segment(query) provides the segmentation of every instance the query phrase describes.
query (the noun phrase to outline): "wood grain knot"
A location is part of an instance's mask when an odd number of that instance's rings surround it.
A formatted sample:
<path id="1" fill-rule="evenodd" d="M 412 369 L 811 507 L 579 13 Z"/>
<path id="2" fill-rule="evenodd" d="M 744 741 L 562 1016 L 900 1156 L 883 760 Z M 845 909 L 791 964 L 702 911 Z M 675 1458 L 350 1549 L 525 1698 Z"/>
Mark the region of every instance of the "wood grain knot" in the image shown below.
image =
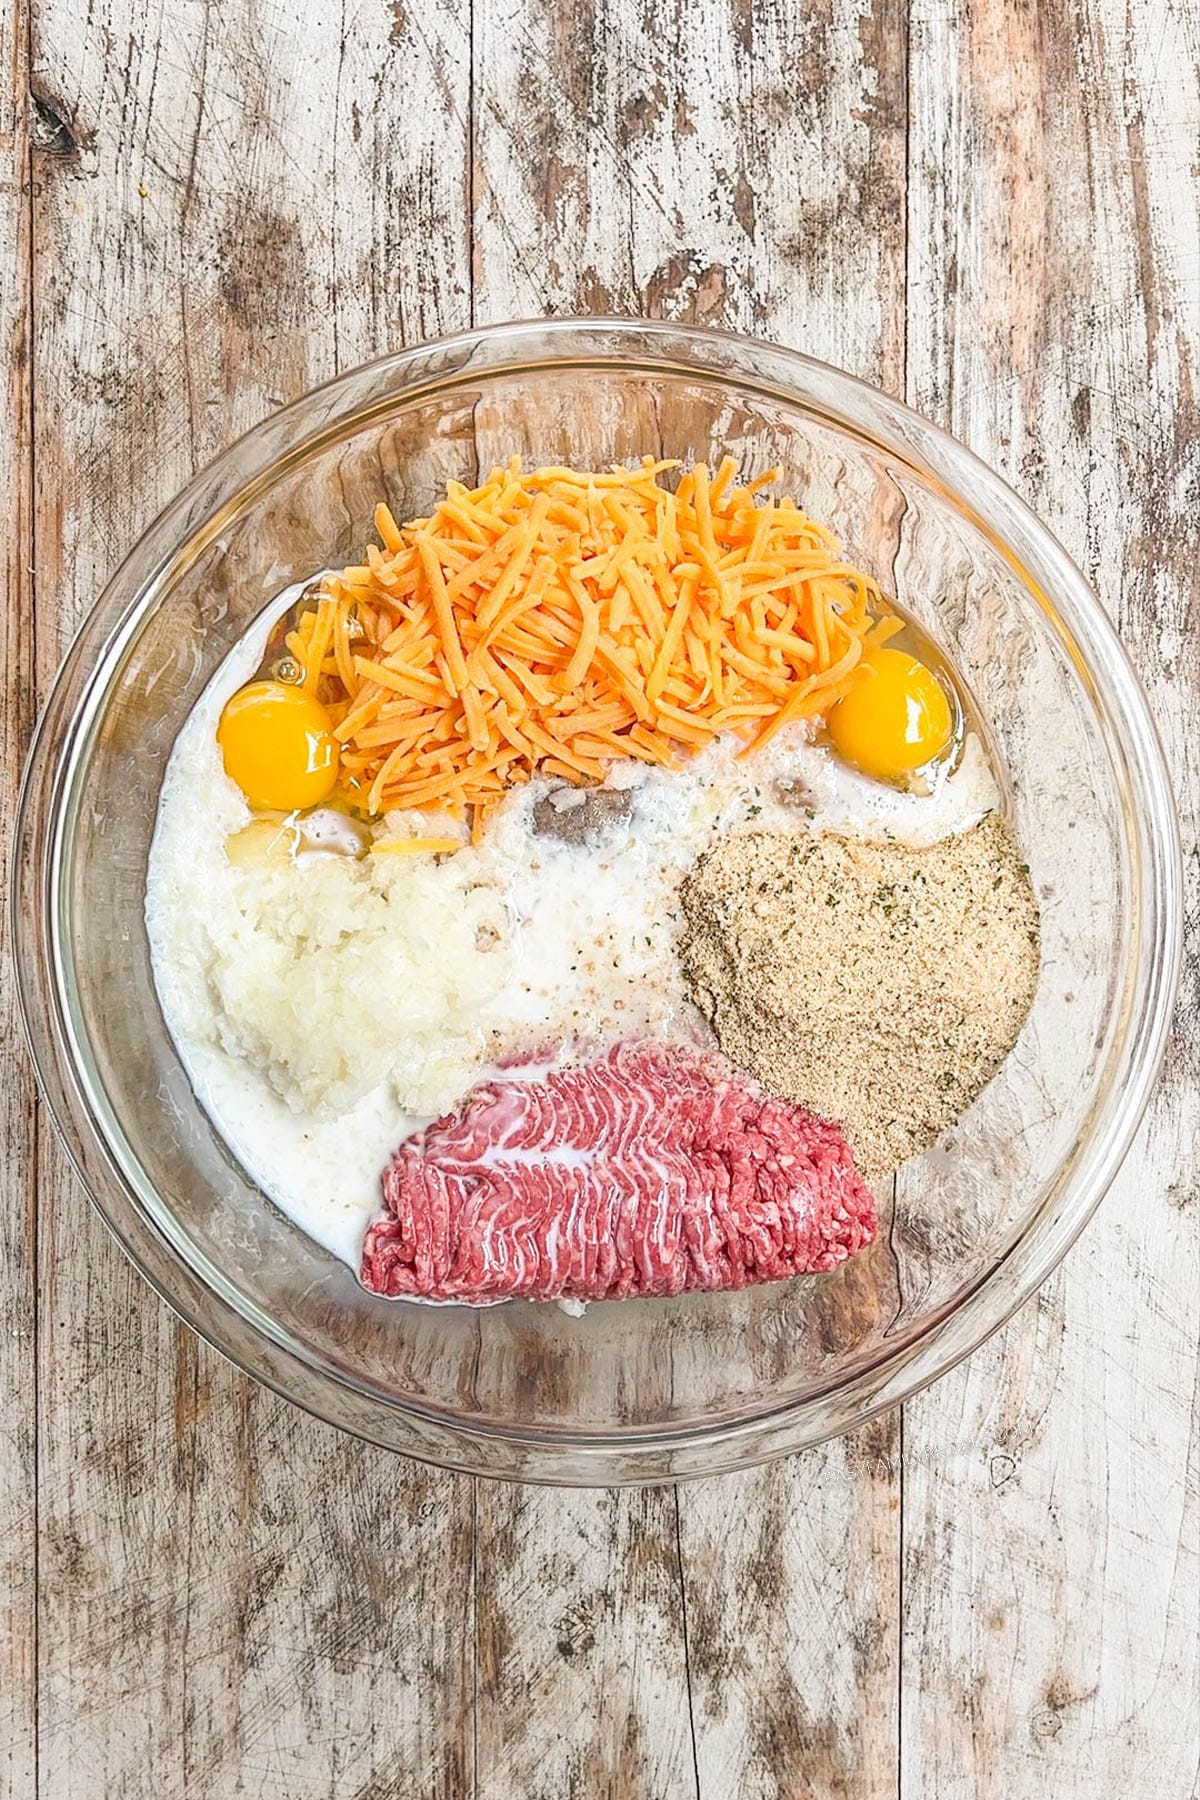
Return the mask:
<path id="1" fill-rule="evenodd" d="M 68 104 L 41 84 L 30 81 L 29 96 L 32 110 L 31 123 L 32 149 L 37 153 L 64 159 L 77 158 L 94 143 L 94 133 L 83 127 Z"/>

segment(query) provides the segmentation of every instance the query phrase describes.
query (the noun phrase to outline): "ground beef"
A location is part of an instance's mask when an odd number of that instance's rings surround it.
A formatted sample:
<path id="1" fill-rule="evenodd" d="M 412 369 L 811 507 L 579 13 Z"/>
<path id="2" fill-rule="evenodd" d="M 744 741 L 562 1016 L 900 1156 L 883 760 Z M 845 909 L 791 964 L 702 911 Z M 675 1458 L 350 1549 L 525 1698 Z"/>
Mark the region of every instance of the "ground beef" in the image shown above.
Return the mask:
<path id="1" fill-rule="evenodd" d="M 591 1300 L 730 1289 L 832 1268 L 873 1240 L 875 1207 L 839 1127 L 799 1106 L 770 1097 L 716 1056 L 679 1045 L 629 1044 L 610 1051 L 588 1066 L 554 1073 L 539 1081 L 504 1076 L 476 1088 L 462 1107 L 403 1143 L 383 1177 L 384 1216 L 367 1231 L 361 1281 L 376 1293 L 478 1302 L 510 1298 Z"/>
<path id="2" fill-rule="evenodd" d="M 536 801 L 533 811 L 535 831 L 540 835 L 556 839 L 568 845 L 593 848 L 618 827 L 628 825 L 633 813 L 633 794 L 627 790 L 600 788 L 571 787 L 564 784 Z"/>

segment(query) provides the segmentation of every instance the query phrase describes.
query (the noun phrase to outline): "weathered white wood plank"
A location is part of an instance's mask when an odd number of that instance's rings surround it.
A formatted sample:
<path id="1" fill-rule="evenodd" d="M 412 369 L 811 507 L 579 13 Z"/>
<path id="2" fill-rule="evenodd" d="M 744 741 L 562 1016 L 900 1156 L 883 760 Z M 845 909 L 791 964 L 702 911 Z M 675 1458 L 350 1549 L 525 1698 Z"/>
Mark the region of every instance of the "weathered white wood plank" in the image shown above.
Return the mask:
<path id="1" fill-rule="evenodd" d="M 426 6 L 412 22 L 382 0 L 347 15 L 299 4 L 161 5 L 109 0 L 89 10 L 49 0 L 36 14 L 32 62 L 42 124 L 35 170 L 39 657 L 44 674 L 110 568 L 193 467 L 280 400 L 393 343 L 462 323 L 469 279 L 465 203 L 468 36 L 465 5 Z M 344 1440 L 244 1381 L 177 1325 L 110 1244 L 48 1142 L 41 1162 L 41 1477 L 40 1792 L 53 1800 L 248 1795 L 270 1800 L 369 1795 L 460 1796 L 470 1787 L 471 1487 Z"/>
<path id="2" fill-rule="evenodd" d="M 840 1797 L 873 1800 L 897 1794 L 899 1455 L 897 1421 L 885 1418 L 859 1430 L 838 1445 L 773 1468 L 679 1489 L 682 1553 L 686 1578 L 689 1661 L 702 1796 Z"/>
<path id="3" fill-rule="evenodd" d="M 479 319 L 589 312 L 686 319 L 764 335 L 898 385 L 902 379 L 905 0 L 859 0 L 850 8 L 790 6 L 786 0 L 738 0 L 681 14 L 668 0 L 595 0 L 583 7 L 494 0 L 476 9 L 476 314 Z"/>
<path id="4" fill-rule="evenodd" d="M 0 1092 L 0 1285 L 4 1314 L 0 1342 L 0 1684 L 0 1795 L 17 1796 L 33 1791 L 36 1753 L 36 1523 L 35 1240 L 33 1182 L 35 1139 L 34 1102 L 29 1069 L 17 1046 L 19 1031 L 10 952 L 8 911 L 0 906 L 0 1041 L 11 1047 Z M 3 558 L 3 592 L 0 619 L 0 867 L 7 869 L 19 778 L 33 711 L 30 553 L 32 482 L 30 417 L 29 156 L 25 11 L 19 4 L 0 13 L 0 224 L 0 343 L 6 377 L 3 421 L 0 425 L 0 542 Z"/>
<path id="5" fill-rule="evenodd" d="M 543 1494 L 478 1484 L 476 1770 L 478 1800 L 504 1800 L 514 1794 L 577 1800 L 599 1794 L 691 1800 L 696 1791 L 672 1492 Z M 639 133 L 628 125 L 642 92 L 623 63 L 629 8 L 567 10 L 535 0 L 475 7 L 473 141 L 475 316 L 481 322 L 554 311 L 638 312 L 641 291 L 628 272 L 626 240 L 631 199 L 624 170 Z M 655 209 L 656 173 L 647 164 L 638 180 L 639 204 Z M 604 112 L 595 108 L 594 83 L 608 95 Z"/>
<path id="6" fill-rule="evenodd" d="M 1196 1181 L 1197 969 L 1194 944 L 1169 1068 L 1135 1152 L 1082 1244 L 1029 1308 L 968 1364 L 905 1410 L 903 1792 L 917 1797 L 1121 1795 L 1188 1800 L 1198 1792 L 1197 1464 L 1196 1347 L 1200 1331 L 1200 1213 Z M 1194 8 L 1128 6 L 1093 0 L 1067 10 L 999 4 L 976 8 L 918 0 L 912 21 L 909 396 L 1005 471 L 1075 553 L 1112 609 L 1147 684 L 1183 803 L 1192 928 L 1197 914 L 1197 699 L 1200 689 L 1192 520 L 1200 481 L 1195 362 L 1200 333 L 1196 168 L 1200 34 Z"/>
<path id="7" fill-rule="evenodd" d="M 739 7 L 694 9 L 681 31 L 677 8 L 657 0 L 566 9 L 536 0 L 509 0 L 476 12 L 476 317 L 591 311 L 683 318 L 759 332 L 832 359 L 900 391 L 903 383 L 904 8 L 881 0 L 840 19 L 763 0 Z M 480 1794 L 565 1793 L 676 1794 L 695 1779 L 704 1797 L 848 1793 L 872 1798 L 895 1794 L 898 1525 L 897 1422 L 892 1420 L 797 1463 L 678 1491 L 679 1550 L 687 1631 L 695 1777 L 678 1735 L 689 1701 L 672 1638 L 642 1633 L 627 1678 L 629 1739 L 613 1729 L 612 1700 L 584 1706 L 577 1659 L 536 1652 L 540 1702 L 511 1741 L 512 1684 L 479 1687 Z M 527 1532 L 488 1605 L 514 1646 L 503 1667 L 519 1668 L 529 1615 L 556 1617 L 562 1595 L 544 1591 L 549 1556 L 589 1583 L 617 1583 L 589 1662 L 611 1682 L 614 1633 L 628 1631 L 645 1562 L 664 1570 L 676 1553 L 671 1514 L 639 1497 L 600 1496 L 538 1506 L 540 1530 Z M 481 1488 L 481 1583 L 489 1520 L 507 1520 L 513 1502 Z M 635 1561 L 629 1571 L 611 1563 L 613 1536 Z"/>
<path id="8" fill-rule="evenodd" d="M 550 1491 L 480 1482 L 477 1489 L 476 1612 L 476 1794 L 479 1800 L 590 1800 L 594 1795 L 654 1796 L 656 1800 L 694 1800 L 695 1787 L 672 1493 L 669 1488 L 640 1491 Z"/>
<path id="9" fill-rule="evenodd" d="M 777 1800 L 834 1795 L 880 1800 L 897 1792 L 899 1420 L 893 1417 L 790 1463 L 678 1491 L 692 1692 L 701 1794 L 708 1800 Z M 724 218 L 728 301 L 717 321 L 750 329 L 844 366 L 898 393 L 903 387 L 905 8 L 877 0 L 846 9 L 799 9 L 760 3 L 743 11 L 741 32 L 727 32 L 723 58 L 697 44 L 691 106 L 710 170 L 730 164 L 742 203 Z M 683 242 L 706 243 L 725 206 L 683 145 L 676 166 L 665 142 L 653 146 L 653 161 L 671 171 L 670 189 L 688 222 Z"/>

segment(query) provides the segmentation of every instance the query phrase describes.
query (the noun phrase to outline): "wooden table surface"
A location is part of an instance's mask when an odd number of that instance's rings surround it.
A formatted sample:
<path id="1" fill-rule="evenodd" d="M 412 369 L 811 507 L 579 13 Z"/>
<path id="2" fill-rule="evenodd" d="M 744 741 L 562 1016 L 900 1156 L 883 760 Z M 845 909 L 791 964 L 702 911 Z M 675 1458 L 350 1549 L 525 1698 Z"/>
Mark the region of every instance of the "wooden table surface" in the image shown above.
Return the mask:
<path id="1" fill-rule="evenodd" d="M 727 325 L 814 352 L 911 401 L 1007 474 L 1095 580 L 1146 682 L 1178 783 L 1194 917 L 1200 740 L 1195 516 L 1200 499 L 1200 11 L 1195 0 L 705 0 L 175 0 L 10 0 L 3 21 L 0 199 L 7 418 L 0 440 L 3 522 L 6 817 L 31 721 L 73 626 L 162 501 L 238 432 L 314 383 L 387 349 L 474 323 L 552 312 L 641 313 Z M 4 1086 L 3 1332 L 0 1341 L 0 1793 L 46 1800 L 306 1800 L 842 1797 L 846 1799 L 1196 1800 L 1200 1247 L 1197 964 L 1193 957 L 1167 1071 L 1125 1172 L 1069 1261 L 1004 1333 L 898 1414 L 824 1450 L 738 1477 L 649 1492 L 555 1492 L 489 1484 L 421 1468 L 336 1435 L 242 1378 L 173 1319 L 120 1256 L 71 1178 L 16 1052 Z"/>

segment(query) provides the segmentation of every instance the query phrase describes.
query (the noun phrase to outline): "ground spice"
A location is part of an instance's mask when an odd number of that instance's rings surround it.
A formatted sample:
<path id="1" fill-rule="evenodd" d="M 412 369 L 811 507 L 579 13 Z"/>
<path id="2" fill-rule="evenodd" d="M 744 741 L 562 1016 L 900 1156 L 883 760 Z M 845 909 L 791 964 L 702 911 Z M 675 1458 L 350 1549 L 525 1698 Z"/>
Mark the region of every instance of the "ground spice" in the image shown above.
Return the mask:
<path id="1" fill-rule="evenodd" d="M 732 834 L 701 860 L 683 889 L 682 965 L 694 999 L 713 1023 L 724 1054 L 774 1092 L 841 1121 L 865 1176 L 876 1181 L 932 1143 L 974 1100 L 1011 1049 L 1032 1003 L 1039 969 L 1039 916 L 1033 889 L 1006 820 L 992 813 L 973 828 L 927 848 L 851 842 L 828 834 L 773 832 Z"/>

